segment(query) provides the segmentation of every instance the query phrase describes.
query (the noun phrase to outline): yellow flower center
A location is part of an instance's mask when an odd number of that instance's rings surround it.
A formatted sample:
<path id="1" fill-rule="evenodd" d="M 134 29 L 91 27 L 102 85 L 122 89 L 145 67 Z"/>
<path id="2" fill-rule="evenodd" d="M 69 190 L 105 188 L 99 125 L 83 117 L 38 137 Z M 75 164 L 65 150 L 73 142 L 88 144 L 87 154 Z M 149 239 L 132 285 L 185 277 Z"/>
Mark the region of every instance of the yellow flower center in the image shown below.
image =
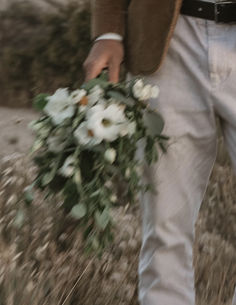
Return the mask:
<path id="1" fill-rule="evenodd" d="M 90 128 L 88 131 L 88 136 L 93 137 L 94 137 L 94 134 L 92 130 Z"/>
<path id="2" fill-rule="evenodd" d="M 109 127 L 112 123 L 111 124 L 111 120 L 105 118 L 102 120 L 102 124 L 106 127 Z"/>

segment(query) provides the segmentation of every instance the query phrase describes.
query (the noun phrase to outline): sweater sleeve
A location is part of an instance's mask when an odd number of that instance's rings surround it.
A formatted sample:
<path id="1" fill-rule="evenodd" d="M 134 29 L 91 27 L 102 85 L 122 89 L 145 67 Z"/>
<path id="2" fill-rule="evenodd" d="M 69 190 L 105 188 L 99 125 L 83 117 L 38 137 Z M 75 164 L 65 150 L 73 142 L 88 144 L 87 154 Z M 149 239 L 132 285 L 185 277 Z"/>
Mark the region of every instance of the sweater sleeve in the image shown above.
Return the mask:
<path id="1" fill-rule="evenodd" d="M 113 33 L 118 34 L 124 38 L 125 32 L 125 21 L 128 7 L 130 0 L 92 0 L 92 18 L 91 33 L 92 39 L 96 39 L 99 36 L 108 33 Z"/>

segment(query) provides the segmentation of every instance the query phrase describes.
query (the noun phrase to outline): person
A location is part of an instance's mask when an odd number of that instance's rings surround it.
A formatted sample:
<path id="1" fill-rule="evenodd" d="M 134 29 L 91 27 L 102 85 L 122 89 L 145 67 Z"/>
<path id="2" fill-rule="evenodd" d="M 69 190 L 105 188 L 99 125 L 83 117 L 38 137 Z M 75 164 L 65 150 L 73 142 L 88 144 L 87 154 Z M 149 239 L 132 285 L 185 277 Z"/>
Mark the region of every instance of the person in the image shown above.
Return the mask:
<path id="1" fill-rule="evenodd" d="M 95 42 L 84 64 L 87 81 L 95 77 L 105 68 L 108 68 L 110 82 L 117 82 L 119 78 L 120 65 L 124 61 L 131 77 L 138 75 L 144 77 L 146 82 L 159 85 L 160 93 L 159 98 L 150 100 L 150 107 L 157 108 L 162 114 L 166 122 L 164 132 L 171 138 L 167 154 L 163 154 L 158 162 L 152 166 L 144 168 L 143 179 L 156 185 L 157 193 L 149 192 L 141 195 L 140 202 L 142 213 L 142 244 L 139 260 L 139 283 L 138 298 L 141 305 L 195 305 L 193 258 L 194 226 L 216 156 L 217 146 L 217 136 L 216 115 L 220 120 L 226 145 L 229 152 L 234 170 L 236 172 L 236 16 L 236 1 L 215 2 L 211 0 L 166 0 L 162 1 L 152 0 L 94 0 L 92 8 L 92 37 Z M 236 305 L 236 293 L 232 303 Z"/>

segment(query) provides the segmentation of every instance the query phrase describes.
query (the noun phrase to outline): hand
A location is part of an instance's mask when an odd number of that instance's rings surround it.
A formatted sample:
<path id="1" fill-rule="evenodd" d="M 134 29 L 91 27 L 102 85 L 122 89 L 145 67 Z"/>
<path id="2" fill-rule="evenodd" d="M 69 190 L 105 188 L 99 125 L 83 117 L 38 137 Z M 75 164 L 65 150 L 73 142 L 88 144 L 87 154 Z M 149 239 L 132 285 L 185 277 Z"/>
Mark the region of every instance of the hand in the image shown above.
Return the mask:
<path id="1" fill-rule="evenodd" d="M 104 68 L 108 68 L 109 78 L 109 82 L 117 83 L 119 80 L 120 64 L 122 63 L 124 55 L 124 49 L 122 41 L 110 40 L 99 40 L 96 41 L 83 65 L 86 73 L 86 77 L 85 82 L 97 77 L 101 73 Z"/>

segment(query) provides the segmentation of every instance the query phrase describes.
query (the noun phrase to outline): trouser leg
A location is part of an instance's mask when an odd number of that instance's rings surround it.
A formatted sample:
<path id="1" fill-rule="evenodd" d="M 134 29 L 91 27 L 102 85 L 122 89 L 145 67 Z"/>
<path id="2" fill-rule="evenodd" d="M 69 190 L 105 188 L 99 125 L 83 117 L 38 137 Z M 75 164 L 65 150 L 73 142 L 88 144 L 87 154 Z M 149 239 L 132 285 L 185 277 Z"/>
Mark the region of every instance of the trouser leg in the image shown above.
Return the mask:
<path id="1" fill-rule="evenodd" d="M 168 153 L 160 158 L 159 163 L 150 168 L 146 166 L 144 173 L 145 182 L 153 183 L 157 189 L 157 194 L 149 193 L 143 194 L 140 200 L 141 204 L 141 210 L 143 221 L 143 239 L 139 263 L 139 300 L 141 305 L 191 305 L 195 304 L 194 282 L 194 273 L 192 263 L 193 254 L 192 250 L 194 238 L 194 226 L 210 174 L 215 160 L 216 144 L 216 140 L 214 132 L 210 134 L 197 135 L 198 131 L 202 126 L 195 126 L 190 122 L 186 122 L 186 127 L 177 138 L 176 142 L 172 142 L 168 149 Z M 173 124 L 183 124 L 184 119 L 178 115 L 169 117 L 173 120 Z M 207 114 L 201 113 L 202 120 L 200 120 L 204 127 L 209 130 Z M 194 118 L 194 113 L 188 117 L 190 121 Z M 168 118 L 167 124 L 171 123 Z"/>
<path id="2" fill-rule="evenodd" d="M 194 226 L 212 167 L 214 162 L 216 149 L 216 128 L 214 118 L 214 111 L 221 117 L 224 136 L 234 169 L 236 171 L 236 93 L 235 85 L 236 75 L 236 25 L 215 24 L 214 22 L 201 20 L 195 18 L 180 16 L 165 62 L 158 72 L 148 77 L 147 82 L 160 85 L 161 93 L 159 99 L 150 101 L 150 106 L 159 109 L 166 121 L 165 131 L 171 138 L 171 144 L 166 155 L 161 156 L 159 162 L 153 166 L 145 167 L 144 180 L 154 184 L 157 189 L 157 194 L 145 193 L 140 198 L 143 220 L 143 239 L 139 263 L 139 300 L 141 305 L 193 305 L 195 300 L 194 293 L 194 274 L 192 266 L 192 246 L 194 238 Z M 236 305 L 236 293 L 232 305 Z"/>
<path id="3" fill-rule="evenodd" d="M 194 19 L 180 16 L 165 62 L 159 72 L 146 78 L 148 82 L 159 85 L 161 91 L 159 99 L 150 101 L 151 107 L 156 108 L 163 114 L 166 123 L 164 132 L 172 138 L 167 153 L 161 156 L 158 163 L 150 167 L 145 166 L 143 179 L 147 182 L 154 184 L 157 190 L 156 194 L 150 192 L 141 195 L 140 200 L 143 223 L 142 228 L 142 244 L 139 262 L 139 301 L 141 305 L 194 305 L 195 300 L 194 283 L 194 273 L 192 263 L 193 254 L 192 249 L 194 238 L 194 226 L 210 174 L 214 163 L 216 152 L 216 128 L 214 118 L 214 113 L 207 88 L 208 76 L 206 72 L 207 60 L 207 43 L 204 23 L 198 25 Z"/>
<path id="4" fill-rule="evenodd" d="M 153 166 L 145 168 L 144 179 L 148 182 L 154 184 L 157 190 L 156 194 L 150 192 L 142 195 L 140 199 L 143 223 L 142 238 L 142 245 L 139 262 L 139 301 L 141 305 L 194 305 L 195 301 L 194 282 L 194 273 L 192 263 L 193 254 L 192 249 L 194 238 L 194 226 L 210 174 L 214 163 L 216 152 L 216 130 L 213 107 L 209 90 L 209 77 L 207 69 L 208 63 L 208 45 L 205 22 L 189 17 L 180 16 L 171 43 L 166 59 L 161 69 L 156 73 L 146 78 L 148 82 L 159 85 L 161 92 L 158 100 L 150 100 L 150 106 L 158 109 L 164 116 L 166 123 L 164 132 L 171 137 L 168 153 L 161 156 L 159 162 Z"/>

